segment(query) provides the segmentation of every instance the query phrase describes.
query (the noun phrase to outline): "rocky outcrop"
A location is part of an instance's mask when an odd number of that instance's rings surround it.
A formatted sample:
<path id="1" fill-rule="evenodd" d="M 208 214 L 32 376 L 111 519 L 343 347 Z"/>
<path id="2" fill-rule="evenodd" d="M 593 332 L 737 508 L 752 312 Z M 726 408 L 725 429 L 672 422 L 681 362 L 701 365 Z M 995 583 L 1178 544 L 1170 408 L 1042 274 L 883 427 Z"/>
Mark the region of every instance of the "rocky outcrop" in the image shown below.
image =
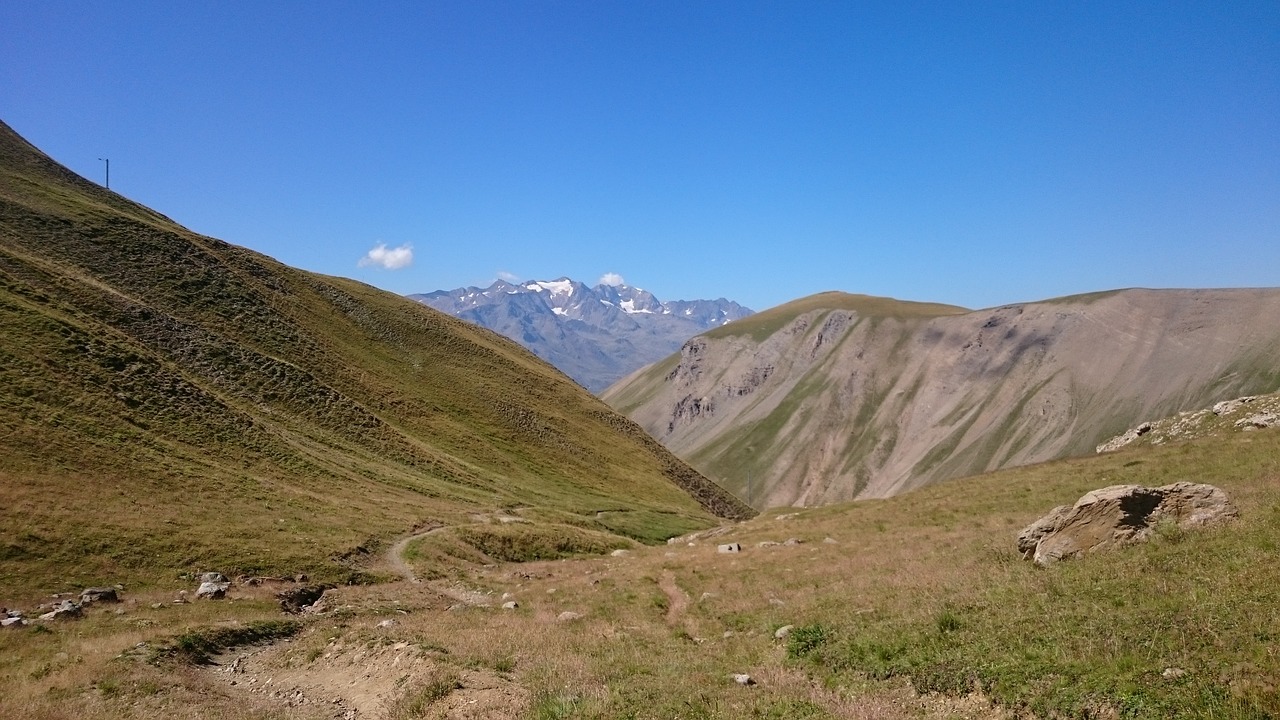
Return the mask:
<path id="1" fill-rule="evenodd" d="M 1096 453 L 1110 452 L 1132 445 L 1159 445 L 1169 442 L 1191 440 L 1227 431 L 1250 431 L 1270 428 L 1280 424 L 1280 394 L 1252 395 L 1217 402 L 1210 408 L 1184 412 L 1152 422 L 1146 422 L 1097 446 Z"/>
<path id="2" fill-rule="evenodd" d="M 1147 540 L 1162 525 L 1184 528 L 1208 525 L 1236 517 L 1237 510 L 1222 490 L 1212 485 L 1181 482 L 1155 488 L 1132 485 L 1111 486 L 1087 493 L 1072 506 L 1060 506 L 1022 530 L 1018 537 L 1018 549 L 1024 557 L 1042 565 L 1092 552 Z"/>

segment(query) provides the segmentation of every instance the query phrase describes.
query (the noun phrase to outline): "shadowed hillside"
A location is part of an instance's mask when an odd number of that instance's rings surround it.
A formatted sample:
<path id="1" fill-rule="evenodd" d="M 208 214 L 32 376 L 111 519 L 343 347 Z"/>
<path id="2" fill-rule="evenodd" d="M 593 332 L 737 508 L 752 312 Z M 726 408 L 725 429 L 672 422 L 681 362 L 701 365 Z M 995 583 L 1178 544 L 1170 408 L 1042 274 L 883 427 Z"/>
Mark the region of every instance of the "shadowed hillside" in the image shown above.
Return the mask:
<path id="1" fill-rule="evenodd" d="M 765 311 L 688 341 L 682 351 L 611 386 L 602 397 L 704 473 L 759 507 L 887 496 L 943 479 L 1091 452 L 1098 443 L 1144 420 L 1209 405 L 1216 401 L 1280 388 L 1280 290 L 1132 290 L 1101 293 L 973 311 L 947 306 L 827 292 Z"/>
<path id="2" fill-rule="evenodd" d="M 509 340 L 358 282 L 295 270 L 259 254 L 198 234 L 58 166 L 0 122 L 0 596 L 48 590 L 63 583 L 90 584 L 208 569 L 253 573 L 344 574 L 384 541 L 422 526 L 449 523 L 478 509 L 537 507 L 562 523 L 654 541 L 748 511 L 571 381 Z"/>

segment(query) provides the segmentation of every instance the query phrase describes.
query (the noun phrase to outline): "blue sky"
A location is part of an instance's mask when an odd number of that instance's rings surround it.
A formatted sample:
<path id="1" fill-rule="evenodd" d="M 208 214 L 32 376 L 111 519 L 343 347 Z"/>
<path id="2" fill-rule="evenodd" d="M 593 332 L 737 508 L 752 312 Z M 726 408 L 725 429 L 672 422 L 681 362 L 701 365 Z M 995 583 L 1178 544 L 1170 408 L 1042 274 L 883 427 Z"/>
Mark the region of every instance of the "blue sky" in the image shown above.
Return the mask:
<path id="1" fill-rule="evenodd" d="M 609 271 L 668 300 L 725 296 L 759 309 L 830 288 L 979 307 L 1117 287 L 1280 286 L 1280 3 L 1092 2 L 540 2 L 68 3 L 45 0 L 0 6 L 0 119 L 71 169 L 100 182 L 109 156 L 112 188 L 193 228 L 311 270 L 353 277 L 401 294 L 488 283 L 503 272 L 528 280 L 567 275 L 590 283 Z M 361 259 L 381 244 L 382 262 Z"/>

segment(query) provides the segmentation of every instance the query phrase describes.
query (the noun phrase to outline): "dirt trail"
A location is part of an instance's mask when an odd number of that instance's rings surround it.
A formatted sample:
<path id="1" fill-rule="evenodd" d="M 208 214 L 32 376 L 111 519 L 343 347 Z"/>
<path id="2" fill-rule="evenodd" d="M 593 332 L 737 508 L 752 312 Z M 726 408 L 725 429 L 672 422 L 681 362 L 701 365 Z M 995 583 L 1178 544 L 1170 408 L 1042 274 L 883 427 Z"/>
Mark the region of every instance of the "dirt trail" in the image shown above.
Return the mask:
<path id="1" fill-rule="evenodd" d="M 690 601 L 688 595 L 678 586 L 674 574 L 671 570 L 664 570 L 659 579 L 659 586 L 668 598 L 668 605 L 666 615 L 667 624 L 676 624 L 686 611 Z"/>
<path id="2" fill-rule="evenodd" d="M 386 561 L 392 570 L 411 583 L 417 584 L 421 582 L 413 572 L 411 567 L 402 555 L 410 543 L 445 529 L 449 526 L 439 526 L 400 539 L 389 548 L 386 555 Z"/>

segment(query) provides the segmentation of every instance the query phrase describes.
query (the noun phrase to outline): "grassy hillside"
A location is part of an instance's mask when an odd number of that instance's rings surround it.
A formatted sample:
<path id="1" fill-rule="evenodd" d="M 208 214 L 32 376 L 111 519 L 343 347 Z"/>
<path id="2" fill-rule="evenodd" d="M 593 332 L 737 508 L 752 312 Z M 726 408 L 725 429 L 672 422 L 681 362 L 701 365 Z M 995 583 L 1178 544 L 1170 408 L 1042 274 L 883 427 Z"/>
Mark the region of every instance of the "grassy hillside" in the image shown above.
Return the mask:
<path id="1" fill-rule="evenodd" d="M 635 547 L 625 556 L 471 566 L 448 587 L 394 583 L 334 590 L 326 611 L 283 627 L 269 599 L 246 588 L 233 603 L 149 607 L 145 593 L 136 605 L 95 610 L 77 624 L 0 634 L 0 715 L 35 718 L 251 718 L 329 719 L 355 708 L 361 717 L 411 718 L 856 718 L 865 720 L 1087 718 L 1259 720 L 1279 716 L 1280 564 L 1280 431 L 1258 429 L 1033 466 L 941 483 L 889 499 L 776 511 L 657 548 Z M 1163 485 L 1183 479 L 1220 485 L 1240 508 L 1240 518 L 1227 526 L 1194 531 L 1165 528 L 1152 542 L 1042 568 L 1020 558 L 1015 545 L 1018 530 L 1056 506 L 1110 484 Z M 239 646 L 206 670 L 183 663 L 222 644 Z M 253 638 L 290 631 L 292 640 L 262 648 Z M 718 554 L 716 544 L 740 542 L 740 554 Z M 749 673 L 756 685 L 736 685 L 734 673 Z M 483 526 L 511 535 L 520 524 Z"/>
<path id="2" fill-rule="evenodd" d="M 543 508 L 575 517 L 591 527 L 650 541 L 745 512 L 741 504 L 667 453 L 640 430 L 516 344 L 397 296 L 348 280 L 294 270 L 256 253 L 196 233 L 65 170 L 0 123 L 0 600 L 87 584 L 162 580 L 203 569 L 260 574 L 308 573 L 338 579 L 359 568 L 358 559 L 417 527 L 457 521 L 478 509 Z"/>

